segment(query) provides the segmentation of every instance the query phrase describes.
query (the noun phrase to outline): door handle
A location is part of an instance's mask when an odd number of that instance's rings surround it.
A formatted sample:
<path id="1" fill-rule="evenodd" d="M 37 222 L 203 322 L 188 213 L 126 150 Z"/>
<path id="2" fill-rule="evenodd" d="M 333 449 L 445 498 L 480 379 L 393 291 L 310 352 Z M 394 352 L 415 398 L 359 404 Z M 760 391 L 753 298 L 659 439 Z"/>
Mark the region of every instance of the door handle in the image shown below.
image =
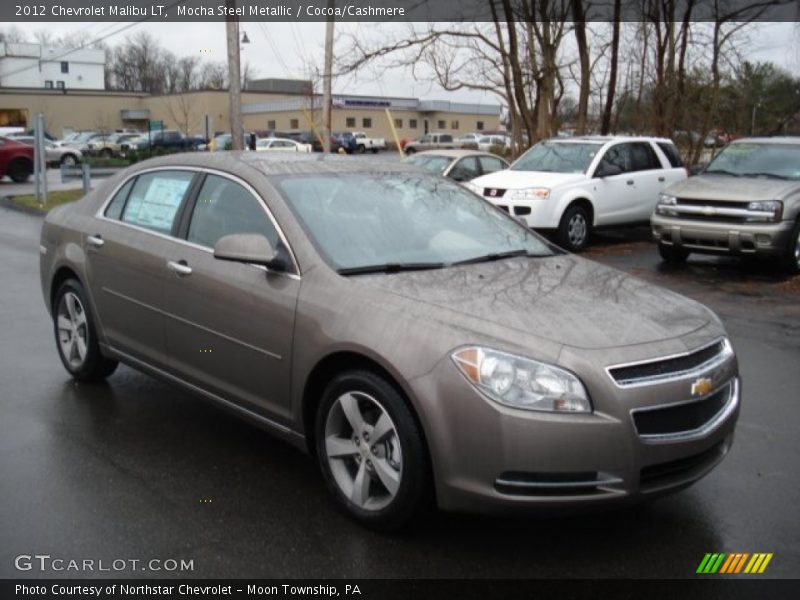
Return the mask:
<path id="1" fill-rule="evenodd" d="M 87 242 L 92 246 L 96 248 L 100 248 L 104 245 L 104 241 L 101 235 L 97 234 L 93 235 L 89 235 L 87 238 Z"/>
<path id="2" fill-rule="evenodd" d="M 660 176 L 658 179 L 659 182 L 663 182 L 665 181 L 665 177 L 664 176 Z"/>
<path id="3" fill-rule="evenodd" d="M 627 185 L 632 186 L 634 185 L 634 180 L 627 180 Z"/>
<path id="4" fill-rule="evenodd" d="M 179 276 L 189 276 L 192 272 L 192 268 L 183 260 L 179 261 L 167 261 L 167 267 L 174 272 Z"/>

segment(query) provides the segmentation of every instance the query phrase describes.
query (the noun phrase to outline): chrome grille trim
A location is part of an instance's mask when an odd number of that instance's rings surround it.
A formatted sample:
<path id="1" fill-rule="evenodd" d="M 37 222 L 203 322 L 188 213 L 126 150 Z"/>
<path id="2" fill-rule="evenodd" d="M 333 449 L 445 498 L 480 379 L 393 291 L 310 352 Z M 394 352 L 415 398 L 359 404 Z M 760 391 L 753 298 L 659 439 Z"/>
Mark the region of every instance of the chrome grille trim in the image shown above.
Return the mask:
<path id="1" fill-rule="evenodd" d="M 606 372 L 617 387 L 627 389 L 665 383 L 688 378 L 697 377 L 721 365 L 734 356 L 733 348 L 727 338 L 723 337 L 701 347 L 687 352 L 627 363 L 617 364 L 606 367 Z M 703 351 L 718 344 L 722 344 L 722 349 L 718 354 L 703 363 L 690 368 L 657 375 L 624 379 L 618 379 L 614 374 L 615 370 L 638 366 L 653 365 L 690 356 Z"/>

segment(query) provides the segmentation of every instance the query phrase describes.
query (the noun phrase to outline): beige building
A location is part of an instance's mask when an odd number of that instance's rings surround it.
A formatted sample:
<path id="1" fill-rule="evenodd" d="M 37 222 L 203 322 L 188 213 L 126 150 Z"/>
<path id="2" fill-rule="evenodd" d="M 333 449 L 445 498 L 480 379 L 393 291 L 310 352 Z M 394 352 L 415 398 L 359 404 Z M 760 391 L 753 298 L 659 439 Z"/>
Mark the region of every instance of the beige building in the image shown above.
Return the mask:
<path id="1" fill-rule="evenodd" d="M 212 136 L 217 132 L 230 131 L 228 95 L 226 90 L 211 90 L 159 96 L 143 93 L 94 90 L 60 90 L 0 87 L 0 126 L 31 126 L 36 113 L 44 114 L 50 134 L 61 136 L 72 131 L 85 130 L 146 129 L 150 121 L 160 121 L 166 129 L 178 129 L 190 134 Z M 499 126 L 501 107 L 497 105 L 430 101 L 412 98 L 342 95 L 334 95 L 332 105 L 332 130 L 365 131 L 369 137 L 381 137 L 392 143 L 391 118 L 400 139 L 412 139 L 430 131 L 450 132 L 456 137 L 470 132 L 496 130 Z M 269 91 L 245 91 L 242 95 L 242 110 L 245 130 L 293 132 L 322 127 L 321 96 L 296 92 L 297 86 L 268 85 Z"/>

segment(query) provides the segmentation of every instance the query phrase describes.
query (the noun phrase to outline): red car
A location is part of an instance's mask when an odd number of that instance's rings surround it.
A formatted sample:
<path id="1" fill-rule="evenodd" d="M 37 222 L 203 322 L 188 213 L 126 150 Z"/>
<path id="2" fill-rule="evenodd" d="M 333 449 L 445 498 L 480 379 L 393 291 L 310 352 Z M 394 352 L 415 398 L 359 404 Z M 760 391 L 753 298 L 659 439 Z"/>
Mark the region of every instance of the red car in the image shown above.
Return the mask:
<path id="1" fill-rule="evenodd" d="M 30 145 L 18 142 L 10 138 L 0 137 L 0 178 L 7 176 L 17 183 L 21 183 L 27 181 L 33 171 L 34 161 L 34 148 Z"/>

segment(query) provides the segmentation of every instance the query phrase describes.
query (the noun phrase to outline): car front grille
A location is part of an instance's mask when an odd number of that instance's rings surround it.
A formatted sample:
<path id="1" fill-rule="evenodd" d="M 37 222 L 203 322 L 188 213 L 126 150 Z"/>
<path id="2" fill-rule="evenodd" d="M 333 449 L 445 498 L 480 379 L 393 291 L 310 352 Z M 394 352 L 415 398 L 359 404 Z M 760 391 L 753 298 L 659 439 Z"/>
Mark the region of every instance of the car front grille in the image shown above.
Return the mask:
<path id="1" fill-rule="evenodd" d="M 683 402 L 677 404 L 636 410 L 632 412 L 632 416 L 635 428 L 639 436 L 646 439 L 655 439 L 665 437 L 680 437 L 690 435 L 701 431 L 709 427 L 717 421 L 735 399 L 737 383 L 734 379 L 715 392 L 699 400 Z"/>
<path id="2" fill-rule="evenodd" d="M 667 207 L 669 212 L 683 219 L 705 222 L 736 223 L 744 223 L 753 218 L 763 217 L 763 213 L 747 210 L 747 203 L 718 200 L 702 200 L 686 198 L 678 198 L 677 204 Z"/>
<path id="3" fill-rule="evenodd" d="M 631 387 L 641 385 L 647 385 L 668 379 L 687 377 L 693 374 L 710 368 L 732 356 L 733 352 L 727 339 L 720 339 L 712 344 L 688 353 L 629 364 L 609 367 L 607 371 L 619 387 Z"/>

